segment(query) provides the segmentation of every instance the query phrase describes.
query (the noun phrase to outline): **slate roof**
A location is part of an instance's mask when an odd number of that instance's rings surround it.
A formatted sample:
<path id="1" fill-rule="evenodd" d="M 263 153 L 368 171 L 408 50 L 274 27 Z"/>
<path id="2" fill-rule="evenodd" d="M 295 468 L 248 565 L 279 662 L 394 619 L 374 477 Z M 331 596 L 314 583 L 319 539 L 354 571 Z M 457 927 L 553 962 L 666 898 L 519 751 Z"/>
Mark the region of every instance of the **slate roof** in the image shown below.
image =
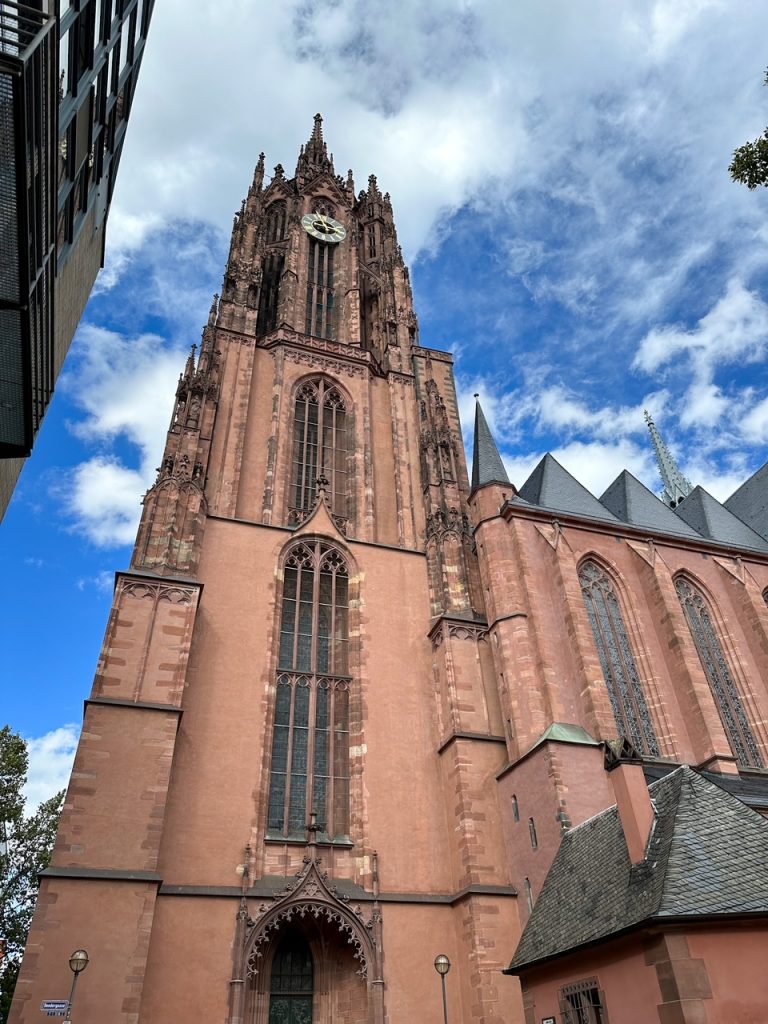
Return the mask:
<path id="1" fill-rule="evenodd" d="M 542 459 L 518 492 L 518 497 L 529 504 L 613 522 L 617 522 L 617 518 L 581 484 L 563 468 L 551 454 L 547 453 Z M 514 504 L 517 498 L 513 498 L 510 503 Z"/>
<path id="2" fill-rule="evenodd" d="M 726 508 L 763 537 L 768 539 L 768 463 L 766 463 L 741 485 L 724 504 Z"/>
<path id="3" fill-rule="evenodd" d="M 478 487 L 494 481 L 509 484 L 510 482 L 495 442 L 480 405 L 479 400 L 476 404 L 475 417 L 472 477 L 471 486 L 473 490 Z"/>
<path id="4" fill-rule="evenodd" d="M 768 542 L 699 485 L 674 509 L 675 513 L 701 535 L 712 540 L 739 547 L 768 551 Z"/>
<path id="5" fill-rule="evenodd" d="M 630 473 L 624 470 L 609 486 L 600 498 L 600 502 L 622 521 L 633 525 L 645 527 L 653 531 L 673 533 L 697 538 L 697 532 L 683 520 L 666 504 Z"/>
<path id="6" fill-rule="evenodd" d="M 610 808 L 566 833 L 529 919 L 507 973 L 519 973 L 525 968 L 609 937 L 645 922 L 692 916 L 768 914 L 768 820 L 685 765 L 648 787 L 658 814 L 645 862 L 631 866 L 617 808 Z"/>

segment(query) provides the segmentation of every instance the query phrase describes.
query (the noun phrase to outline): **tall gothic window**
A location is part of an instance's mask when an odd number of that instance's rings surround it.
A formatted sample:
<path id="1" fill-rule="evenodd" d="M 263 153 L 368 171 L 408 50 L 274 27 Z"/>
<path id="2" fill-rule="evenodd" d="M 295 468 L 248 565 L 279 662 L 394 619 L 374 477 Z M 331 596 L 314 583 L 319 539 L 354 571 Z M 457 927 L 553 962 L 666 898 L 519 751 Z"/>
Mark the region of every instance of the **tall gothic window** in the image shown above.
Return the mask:
<path id="1" fill-rule="evenodd" d="M 680 577 L 675 580 L 675 586 L 690 628 L 699 657 L 715 701 L 721 721 L 728 737 L 733 752 L 741 764 L 760 767 L 764 765 L 740 695 L 718 637 L 707 606 L 702 595 L 685 579 Z"/>
<path id="2" fill-rule="evenodd" d="M 306 334 L 332 339 L 334 335 L 333 328 L 334 293 L 334 246 L 309 237 L 309 249 L 306 306 Z"/>
<path id="3" fill-rule="evenodd" d="M 313 982 L 313 968 L 311 952 L 305 939 L 297 932 L 291 931 L 282 940 L 275 954 L 272 967 L 270 983 L 269 1024 L 312 1024 Z"/>
<path id="4" fill-rule="evenodd" d="M 279 241 L 285 237 L 286 217 L 286 204 L 283 202 L 275 202 L 268 208 L 266 216 L 266 233 L 265 235 L 267 244 Z"/>
<path id="5" fill-rule="evenodd" d="M 621 735 L 627 738 L 639 752 L 651 755 L 659 755 L 658 743 L 616 594 L 610 579 L 595 561 L 586 561 L 579 569 L 579 579 L 596 644 L 616 724 Z"/>
<path id="6" fill-rule="evenodd" d="M 269 835 L 302 838 L 311 814 L 314 810 L 321 833 L 332 838 L 346 837 L 349 829 L 349 705 L 348 644 L 348 570 L 340 552 L 317 540 L 293 547 L 285 564 L 281 626 L 271 768 L 268 826 Z"/>
<path id="7" fill-rule="evenodd" d="M 277 325 L 278 304 L 280 281 L 284 263 L 284 252 L 272 250 L 265 257 L 263 268 L 256 333 L 261 336 L 269 333 L 275 329 Z"/>
<path id="8" fill-rule="evenodd" d="M 343 517 L 347 515 L 347 481 L 348 443 L 347 414 L 344 400 L 338 388 L 322 377 L 303 382 L 297 393 L 295 405 L 293 445 L 293 467 L 290 507 L 298 511 L 312 509 L 316 498 L 318 476 L 325 476 L 328 481 L 328 493 L 334 514 Z"/>

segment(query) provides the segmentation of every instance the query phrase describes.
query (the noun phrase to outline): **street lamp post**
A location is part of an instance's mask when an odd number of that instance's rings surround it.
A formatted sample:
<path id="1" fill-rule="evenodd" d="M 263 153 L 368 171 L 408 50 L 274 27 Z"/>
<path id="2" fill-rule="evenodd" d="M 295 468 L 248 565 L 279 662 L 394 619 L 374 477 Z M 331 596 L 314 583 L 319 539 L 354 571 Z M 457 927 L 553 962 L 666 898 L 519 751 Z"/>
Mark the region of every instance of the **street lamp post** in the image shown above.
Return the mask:
<path id="1" fill-rule="evenodd" d="M 435 959 L 434 966 L 441 979 L 444 1021 L 444 1024 L 448 1024 L 447 1004 L 446 993 L 446 987 L 445 978 L 451 967 L 451 963 L 447 955 L 443 954 L 439 954 Z"/>
<path id="2" fill-rule="evenodd" d="M 71 1024 L 71 1014 L 76 985 L 79 975 L 88 966 L 89 960 L 87 951 L 78 948 L 69 958 L 69 964 L 70 968 L 73 973 L 73 980 L 67 1006 L 66 1020 L 62 1024 Z"/>

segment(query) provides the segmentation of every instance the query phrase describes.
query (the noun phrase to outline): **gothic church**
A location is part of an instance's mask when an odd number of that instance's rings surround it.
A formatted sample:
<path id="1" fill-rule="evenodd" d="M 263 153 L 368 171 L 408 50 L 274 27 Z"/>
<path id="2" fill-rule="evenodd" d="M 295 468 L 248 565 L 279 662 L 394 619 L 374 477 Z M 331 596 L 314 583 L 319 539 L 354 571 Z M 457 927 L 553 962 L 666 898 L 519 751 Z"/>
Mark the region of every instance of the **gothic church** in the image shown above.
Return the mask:
<path id="1" fill-rule="evenodd" d="M 671 491 L 662 501 L 626 472 L 598 500 L 548 455 L 519 490 L 510 482 L 478 405 L 472 482 L 467 476 L 450 354 L 422 345 L 390 202 L 372 175 L 363 191 L 334 170 L 318 116 L 291 178 L 279 164 L 265 186 L 263 154 L 235 223 L 221 294 L 179 380 L 162 466 L 147 495 L 130 568 L 117 573 L 114 599 L 50 869 L 46 869 L 10 1022 L 38 1022 L 42 1000 L 67 993 L 72 949 L 90 952 L 71 1015 L 78 1024 L 386 1024 L 440 1024 L 444 1011 L 434 956 L 447 954 L 446 1005 L 451 1024 L 762 1021 L 767 886 L 768 812 L 768 469 L 759 471 L 724 505 L 680 478 L 660 438 L 654 436 Z"/>

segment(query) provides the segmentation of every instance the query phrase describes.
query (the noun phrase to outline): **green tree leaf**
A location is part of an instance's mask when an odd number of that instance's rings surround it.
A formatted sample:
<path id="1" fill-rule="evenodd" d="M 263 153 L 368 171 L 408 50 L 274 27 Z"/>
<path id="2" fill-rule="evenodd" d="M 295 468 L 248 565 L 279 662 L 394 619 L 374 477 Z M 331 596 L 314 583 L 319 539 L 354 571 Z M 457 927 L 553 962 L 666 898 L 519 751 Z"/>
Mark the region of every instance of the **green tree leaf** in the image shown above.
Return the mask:
<path id="1" fill-rule="evenodd" d="M 729 171 L 733 180 L 746 185 L 751 191 L 760 186 L 768 186 L 768 127 L 762 135 L 752 142 L 748 142 L 735 149 Z M 767 70 L 764 84 L 768 85 L 768 72 Z"/>
<path id="2" fill-rule="evenodd" d="M 0 1024 L 5 1024 L 35 906 L 39 884 L 37 874 L 49 865 L 64 796 L 63 791 L 46 801 L 31 815 L 25 817 L 23 788 L 27 778 L 28 758 L 25 740 L 6 726 L 0 729 L 0 941 L 5 949 L 0 965 Z"/>

